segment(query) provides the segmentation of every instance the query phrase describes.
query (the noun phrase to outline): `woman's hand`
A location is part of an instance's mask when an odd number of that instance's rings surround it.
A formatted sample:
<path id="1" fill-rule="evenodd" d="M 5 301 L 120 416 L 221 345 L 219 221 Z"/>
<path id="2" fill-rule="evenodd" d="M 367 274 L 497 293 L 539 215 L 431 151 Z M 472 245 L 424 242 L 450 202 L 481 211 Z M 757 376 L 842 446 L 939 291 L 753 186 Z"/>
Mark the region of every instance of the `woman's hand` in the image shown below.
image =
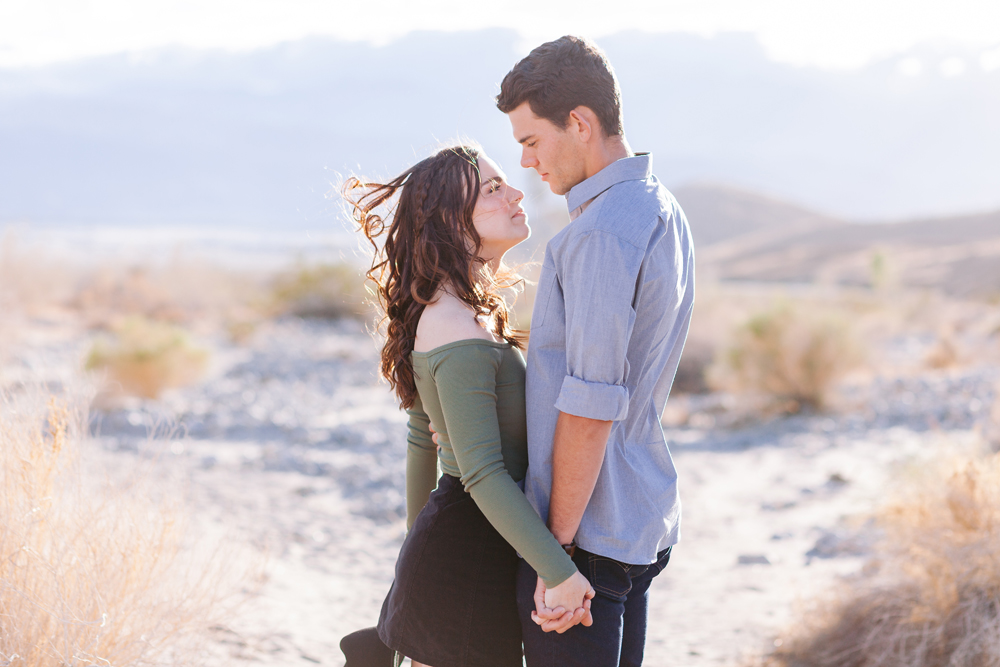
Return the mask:
<path id="1" fill-rule="evenodd" d="M 432 435 L 431 437 L 433 442 L 437 447 L 437 451 L 440 452 L 441 448 L 439 441 L 439 436 L 432 423 L 429 422 L 428 425 L 429 430 Z"/>
<path id="2" fill-rule="evenodd" d="M 593 619 L 590 611 L 591 601 L 596 591 L 578 570 L 569 578 L 557 586 L 547 589 L 539 576 L 534 597 L 536 608 L 531 614 L 532 620 L 546 632 L 554 631 L 561 634 L 578 623 L 588 626 L 592 625 Z"/>

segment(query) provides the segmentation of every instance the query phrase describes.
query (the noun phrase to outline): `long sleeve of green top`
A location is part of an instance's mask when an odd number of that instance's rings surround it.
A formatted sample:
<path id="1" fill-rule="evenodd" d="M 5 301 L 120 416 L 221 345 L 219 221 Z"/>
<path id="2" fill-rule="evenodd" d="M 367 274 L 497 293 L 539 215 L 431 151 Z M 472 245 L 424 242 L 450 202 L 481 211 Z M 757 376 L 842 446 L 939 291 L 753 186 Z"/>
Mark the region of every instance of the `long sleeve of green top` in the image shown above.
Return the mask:
<path id="1" fill-rule="evenodd" d="M 458 477 L 486 517 L 497 530 L 533 567 L 548 587 L 557 586 L 578 570 L 529 503 L 516 482 L 524 478 L 527 466 L 527 447 L 524 423 L 524 363 L 518 351 L 508 345 L 485 340 L 471 339 L 448 344 L 426 353 L 413 353 L 413 359 L 420 404 L 410 409 L 410 435 L 408 439 L 407 490 L 408 524 L 416 517 L 410 511 L 422 507 L 434 485 L 435 471 L 427 460 L 434 447 L 427 427 L 428 419 L 439 433 L 441 468 L 446 473 Z"/>
<path id="2" fill-rule="evenodd" d="M 410 530 L 417 515 L 426 503 L 430 494 L 436 487 L 438 475 L 437 470 L 437 448 L 432 439 L 432 435 L 429 428 L 430 420 L 424 411 L 418 394 L 412 407 L 406 411 L 409 417 L 408 422 L 406 476 L 407 530 Z"/>

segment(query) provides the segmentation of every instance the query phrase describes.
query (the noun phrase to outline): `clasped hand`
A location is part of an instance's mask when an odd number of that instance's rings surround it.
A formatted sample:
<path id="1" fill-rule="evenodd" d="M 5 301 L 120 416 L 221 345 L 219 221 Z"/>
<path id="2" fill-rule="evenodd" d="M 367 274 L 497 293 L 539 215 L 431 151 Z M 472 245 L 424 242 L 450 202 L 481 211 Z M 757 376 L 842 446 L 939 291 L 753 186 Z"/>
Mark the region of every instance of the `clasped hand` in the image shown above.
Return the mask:
<path id="1" fill-rule="evenodd" d="M 578 624 L 591 627 L 593 620 L 590 609 L 595 590 L 578 570 L 569 578 L 557 586 L 547 590 L 542 579 L 538 577 L 534 599 L 536 609 L 531 612 L 532 620 L 546 632 L 556 631 L 559 635 Z"/>
<path id="2" fill-rule="evenodd" d="M 555 631 L 560 634 L 578 624 L 590 627 L 593 621 L 590 609 L 592 599 L 596 593 L 586 578 L 578 571 L 565 581 L 551 589 L 546 589 L 542 579 L 538 577 L 534 599 L 536 609 L 531 612 L 532 620 L 546 632 Z M 434 443 L 440 449 L 439 436 L 432 423 L 428 425 Z"/>

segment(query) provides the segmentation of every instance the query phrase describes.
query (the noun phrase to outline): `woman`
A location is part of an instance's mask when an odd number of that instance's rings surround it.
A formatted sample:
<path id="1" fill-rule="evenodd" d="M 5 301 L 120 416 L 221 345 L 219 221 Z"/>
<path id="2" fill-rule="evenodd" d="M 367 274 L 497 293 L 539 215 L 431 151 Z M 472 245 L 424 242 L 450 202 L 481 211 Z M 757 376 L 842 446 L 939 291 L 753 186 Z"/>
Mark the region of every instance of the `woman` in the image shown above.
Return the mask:
<path id="1" fill-rule="evenodd" d="M 406 492 L 408 533 L 397 561 L 395 581 L 382 607 L 377 633 L 386 646 L 420 665 L 436 667 L 509 667 L 522 664 L 521 633 L 515 598 L 515 580 L 518 552 L 538 571 L 548 590 L 563 587 L 584 601 L 594 591 L 518 488 L 527 468 L 522 337 L 509 325 L 507 308 L 499 292 L 518 278 L 501 263 L 505 253 L 530 235 L 521 203 L 524 194 L 509 185 L 501 171 L 476 147 L 460 146 L 441 150 L 384 185 L 350 179 L 343 189 L 361 229 L 376 250 L 368 277 L 374 282 L 387 325 L 380 369 L 409 415 Z M 361 667 L 364 631 L 342 642 L 350 667 Z M 398 196 L 389 224 L 374 211 Z M 439 434 L 439 449 L 431 439 L 430 423 Z M 444 474 L 436 481 L 438 459 Z"/>

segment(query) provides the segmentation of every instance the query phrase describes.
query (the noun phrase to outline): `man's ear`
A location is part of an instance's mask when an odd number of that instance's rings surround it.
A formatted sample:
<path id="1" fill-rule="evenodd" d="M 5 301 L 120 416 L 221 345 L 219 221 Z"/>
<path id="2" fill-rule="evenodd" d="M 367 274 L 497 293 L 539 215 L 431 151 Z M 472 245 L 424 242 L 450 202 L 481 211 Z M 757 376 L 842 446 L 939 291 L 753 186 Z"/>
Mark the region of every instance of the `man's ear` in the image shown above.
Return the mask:
<path id="1" fill-rule="evenodd" d="M 592 110 L 584 106 L 579 106 L 569 112 L 569 128 L 581 143 L 585 143 L 589 142 L 595 129 L 596 117 Z"/>

